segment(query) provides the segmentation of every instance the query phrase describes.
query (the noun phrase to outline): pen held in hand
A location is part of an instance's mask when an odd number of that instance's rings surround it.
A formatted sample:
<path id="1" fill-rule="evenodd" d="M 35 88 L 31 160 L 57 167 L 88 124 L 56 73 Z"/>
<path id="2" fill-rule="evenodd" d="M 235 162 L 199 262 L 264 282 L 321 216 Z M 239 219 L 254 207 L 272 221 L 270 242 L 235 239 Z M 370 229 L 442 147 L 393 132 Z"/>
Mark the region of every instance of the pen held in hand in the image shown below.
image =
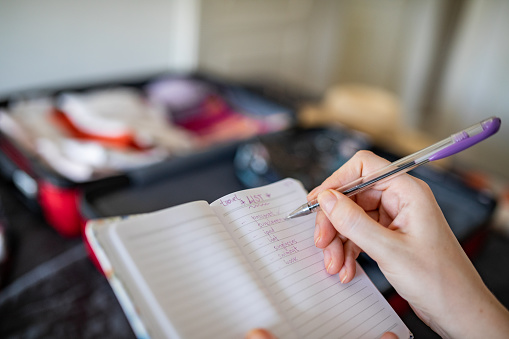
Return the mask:
<path id="1" fill-rule="evenodd" d="M 349 197 L 368 189 L 377 183 L 382 182 L 400 175 L 428 162 L 442 159 L 462 151 L 472 146 L 496 133 L 499 129 L 501 122 L 500 118 L 496 117 L 491 117 L 467 128 L 447 138 L 413 154 L 396 161 L 377 171 L 354 181 L 337 189 L 340 192 Z M 320 206 L 317 200 L 315 199 L 300 206 L 288 215 L 286 219 L 290 219 L 311 214 L 318 211 Z"/>

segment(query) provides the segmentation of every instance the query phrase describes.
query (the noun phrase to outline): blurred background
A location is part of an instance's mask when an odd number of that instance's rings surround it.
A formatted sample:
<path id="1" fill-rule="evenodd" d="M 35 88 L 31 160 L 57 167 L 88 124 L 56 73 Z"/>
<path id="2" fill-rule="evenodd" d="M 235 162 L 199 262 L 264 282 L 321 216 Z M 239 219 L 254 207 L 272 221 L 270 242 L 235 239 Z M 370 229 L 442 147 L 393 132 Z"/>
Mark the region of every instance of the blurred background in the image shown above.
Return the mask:
<path id="1" fill-rule="evenodd" d="M 144 212 L 198 199 L 213 200 L 226 193 L 277 179 L 273 171 L 295 176 L 305 170 L 310 188 L 329 170 L 336 168 L 357 150 L 376 146 L 393 155 L 406 155 L 490 116 L 499 116 L 503 123 L 497 135 L 444 162 L 442 168 L 425 169 L 415 174 L 430 183 L 449 222 L 489 286 L 505 305 L 509 305 L 509 140 L 509 1 L 497 0 L 157 0 L 63 1 L 0 0 L 0 174 L 8 178 L 0 180 L 0 337 L 126 337 L 133 336 L 109 286 L 92 264 L 80 237 L 85 220 L 97 217 Z M 72 132 L 85 135 L 71 111 L 103 107 L 127 98 L 126 109 L 133 114 L 131 125 L 139 125 L 147 108 L 156 119 L 136 138 L 127 141 L 138 153 L 139 170 L 133 170 L 125 153 L 108 153 L 71 143 L 60 148 L 19 137 L 20 126 L 51 141 L 52 127 L 42 127 L 41 112 L 74 128 Z M 223 119 L 206 132 L 193 121 L 175 119 L 169 127 L 177 137 L 169 141 L 154 107 L 146 108 L 146 97 L 173 106 L 173 119 L 182 98 L 195 100 L 193 109 L 220 111 Z M 101 157 L 111 156 L 129 172 L 127 178 L 102 169 L 91 174 L 76 167 L 86 154 L 91 164 Z M 170 74 L 178 78 L 155 78 L 135 83 L 135 91 L 95 92 L 87 96 L 87 86 L 125 84 L 159 74 Z M 426 327 L 413 317 L 403 318 L 418 337 L 434 337 Z M 300 127 L 339 127 L 339 131 L 292 132 L 294 114 Z M 241 144 L 256 134 L 284 132 L 255 143 Z M 42 169 L 33 154 L 18 159 L 27 150 L 44 149 Z M 186 82 L 187 74 L 204 74 L 215 80 L 205 80 Z M 160 97 L 161 89 L 178 88 L 177 98 Z M 206 153 L 226 140 L 242 143 Z M 166 162 L 168 154 L 188 155 L 175 162 Z M 165 144 L 160 148 L 149 143 L 148 136 Z M 257 85 L 255 93 L 235 84 Z M 31 99 L 50 96 L 51 102 Z M 201 94 L 187 97 L 190 89 Z M 205 111 L 197 119 L 210 118 Z M 303 143 L 316 147 L 311 152 Z M 258 94 L 269 93 L 270 100 Z M 212 184 L 206 192 L 201 187 Z"/>
<path id="2" fill-rule="evenodd" d="M 424 131 L 440 138 L 489 116 L 496 115 L 504 121 L 509 117 L 509 42 L 505 35 L 509 28 L 509 3 L 500 0 L 360 1 L 304 0 L 276 1 L 195 0 L 101 1 L 73 2 L 50 0 L 42 4 L 31 1 L 2 1 L 0 15 L 0 96 L 22 89 L 92 82 L 165 70 L 184 71 L 199 70 L 237 79 L 276 81 L 321 96 L 330 86 L 346 83 L 357 83 L 380 87 L 394 93 L 402 103 L 402 120 L 405 126 Z M 489 140 L 458 156 L 468 164 L 492 171 L 507 178 L 509 161 L 509 134 L 503 127 L 496 139 Z"/>

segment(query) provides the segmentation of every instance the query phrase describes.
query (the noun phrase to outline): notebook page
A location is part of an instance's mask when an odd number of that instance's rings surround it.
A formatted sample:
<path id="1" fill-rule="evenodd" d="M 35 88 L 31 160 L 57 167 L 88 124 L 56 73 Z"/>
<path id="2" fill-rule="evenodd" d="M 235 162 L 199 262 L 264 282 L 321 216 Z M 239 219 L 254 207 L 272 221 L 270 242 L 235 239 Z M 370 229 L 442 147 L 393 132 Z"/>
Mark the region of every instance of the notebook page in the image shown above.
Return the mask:
<path id="1" fill-rule="evenodd" d="M 203 201 L 183 205 L 120 222 L 109 229 L 110 248 L 114 248 L 117 253 L 117 263 L 123 258 L 121 267 L 117 267 L 118 274 L 125 276 L 123 280 L 140 312 L 152 338 L 215 338 L 242 338 L 249 329 L 256 327 L 268 327 L 281 336 L 288 335 L 290 328 L 283 318 L 260 287 L 260 282 L 250 266 L 207 203 Z M 125 279 L 127 272 L 133 279 Z"/>
<path id="2" fill-rule="evenodd" d="M 306 193 L 300 183 L 291 179 L 286 179 L 273 184 L 229 195 L 217 200 L 211 205 L 269 290 L 288 319 L 301 338 L 377 338 L 387 331 L 395 332 L 401 338 L 409 338 L 409 331 L 394 311 L 358 265 L 356 276 L 349 284 L 341 284 L 338 275 L 329 275 L 324 268 L 322 250 L 315 247 L 313 239 L 315 224 L 315 214 L 290 220 L 285 219 L 289 212 L 306 202 Z"/>

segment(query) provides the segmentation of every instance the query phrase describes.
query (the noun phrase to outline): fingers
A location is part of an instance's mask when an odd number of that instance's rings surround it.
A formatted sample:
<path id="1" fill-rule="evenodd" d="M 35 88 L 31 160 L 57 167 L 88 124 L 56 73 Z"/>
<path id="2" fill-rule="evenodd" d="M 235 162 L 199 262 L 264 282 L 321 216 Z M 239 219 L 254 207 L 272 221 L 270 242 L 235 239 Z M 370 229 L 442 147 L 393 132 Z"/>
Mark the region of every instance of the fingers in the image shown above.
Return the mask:
<path id="1" fill-rule="evenodd" d="M 394 236 L 391 231 L 379 224 L 366 214 L 364 210 L 349 198 L 334 190 L 325 190 L 317 196 L 322 210 L 336 230 L 361 248 L 376 260 L 377 257 L 383 257 L 383 242 L 388 242 Z"/>
<path id="2" fill-rule="evenodd" d="M 245 338 L 248 339 L 276 339 L 276 337 L 270 332 L 264 329 L 252 329 L 246 334 Z"/>
<path id="3" fill-rule="evenodd" d="M 343 266 L 339 272 L 339 276 L 341 283 L 348 283 L 352 280 L 356 273 L 356 260 L 362 250 L 353 242 L 353 241 L 349 240 L 343 244 L 344 252 L 344 261 Z"/>
<path id="4" fill-rule="evenodd" d="M 326 270 L 329 274 L 338 274 L 344 263 L 344 259 L 343 244 L 340 238 L 337 235 L 330 244 L 325 248 L 323 252 L 324 256 L 324 262 Z"/>
<path id="5" fill-rule="evenodd" d="M 329 274 L 339 274 L 340 279 L 343 283 L 347 283 L 355 276 L 356 268 L 355 261 L 362 250 L 353 242 L 349 240 L 344 236 L 338 233 L 325 214 L 326 213 L 320 211 L 317 215 L 316 219 L 315 236 L 315 246 L 324 250 L 324 266 Z"/>
<path id="6" fill-rule="evenodd" d="M 337 234 L 336 230 L 330 222 L 326 215 L 321 211 L 319 211 L 316 216 L 315 227 L 314 241 L 316 247 L 324 249 L 326 247 L 333 241 Z"/>
<path id="7" fill-rule="evenodd" d="M 318 199 L 322 211 L 317 213 L 314 239 L 317 247 L 324 249 L 324 265 L 329 274 L 339 274 L 341 282 L 346 283 L 352 280 L 355 275 L 356 267 L 356 260 L 362 248 L 375 260 L 383 258 L 384 248 L 382 242 L 389 243 L 394 236 L 391 231 L 387 229 L 400 207 L 397 194 L 384 200 L 389 200 L 391 209 L 387 210 L 382 203 L 383 192 L 390 186 L 382 183 L 372 189 L 355 196 L 355 202 L 341 194 L 336 189 L 388 165 L 388 161 L 375 155 L 371 152 L 361 151 L 356 154 L 348 162 L 335 172 L 319 186 L 309 193 L 308 200 Z"/>
<path id="8" fill-rule="evenodd" d="M 398 339 L 398 336 L 395 334 L 391 332 L 387 332 L 385 333 L 384 333 L 380 339 Z"/>

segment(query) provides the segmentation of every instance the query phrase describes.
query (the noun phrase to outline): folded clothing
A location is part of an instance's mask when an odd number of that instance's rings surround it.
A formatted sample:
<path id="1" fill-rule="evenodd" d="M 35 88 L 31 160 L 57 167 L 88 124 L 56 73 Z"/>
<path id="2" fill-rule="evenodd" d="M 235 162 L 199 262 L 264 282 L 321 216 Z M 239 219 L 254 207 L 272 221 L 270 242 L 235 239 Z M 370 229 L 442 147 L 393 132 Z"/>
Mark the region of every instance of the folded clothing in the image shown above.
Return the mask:
<path id="1" fill-rule="evenodd" d="M 292 124 L 293 114 L 289 109 L 278 105 L 262 96 L 242 88 L 188 77 L 168 76 L 154 79 L 142 86 L 133 87 L 119 86 L 81 91 L 65 91 L 55 96 L 12 101 L 0 121 L 0 130 L 16 142 L 19 147 L 36 156 L 61 175 L 76 182 L 83 182 L 159 162 L 174 156 L 180 156 L 199 151 L 218 144 L 248 139 L 256 135 L 283 130 Z"/>
<path id="2" fill-rule="evenodd" d="M 174 124 L 194 133 L 202 146 L 205 146 L 226 141 L 247 139 L 252 136 L 286 129 L 291 125 L 291 111 L 267 100 L 253 93 L 234 86 L 214 86 L 201 80 L 179 77 L 166 77 L 150 83 L 146 88 L 147 97 L 155 105 L 164 109 L 168 117 Z"/>
<path id="3" fill-rule="evenodd" d="M 37 156 L 50 167 L 63 176 L 76 182 L 82 182 L 110 175 L 133 168 L 147 165 L 158 162 L 171 156 L 187 154 L 198 147 L 192 134 L 180 127 L 174 125 L 166 119 L 164 115 L 146 101 L 136 90 L 128 88 L 115 88 L 115 89 L 92 91 L 84 93 L 64 93 L 57 98 L 56 103 L 50 98 L 41 98 L 14 102 L 0 120 L 0 129 L 21 147 L 30 153 Z"/>

